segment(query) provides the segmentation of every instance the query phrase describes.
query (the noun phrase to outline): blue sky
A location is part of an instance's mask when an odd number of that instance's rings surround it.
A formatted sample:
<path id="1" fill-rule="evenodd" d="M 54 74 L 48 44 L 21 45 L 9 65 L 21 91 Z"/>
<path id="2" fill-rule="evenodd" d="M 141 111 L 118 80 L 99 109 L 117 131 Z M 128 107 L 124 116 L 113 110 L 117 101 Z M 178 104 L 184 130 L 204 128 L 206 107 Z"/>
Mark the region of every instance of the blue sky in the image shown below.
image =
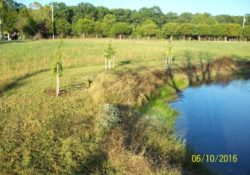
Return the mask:
<path id="1" fill-rule="evenodd" d="M 179 13 L 186 12 L 190 12 L 194 13 L 201 12 L 206 12 L 210 13 L 214 15 L 223 14 L 237 15 L 250 14 L 250 0 L 54 0 L 56 2 L 63 2 L 69 5 L 75 5 L 81 2 L 88 2 L 96 6 L 100 6 L 100 5 L 111 8 L 120 8 L 139 9 L 142 7 L 151 7 L 155 5 L 160 7 L 164 13 L 171 11 Z M 23 3 L 27 5 L 35 1 L 35 0 L 15 0 L 19 2 Z M 36 0 L 38 2 L 45 4 L 49 4 L 52 0 Z"/>

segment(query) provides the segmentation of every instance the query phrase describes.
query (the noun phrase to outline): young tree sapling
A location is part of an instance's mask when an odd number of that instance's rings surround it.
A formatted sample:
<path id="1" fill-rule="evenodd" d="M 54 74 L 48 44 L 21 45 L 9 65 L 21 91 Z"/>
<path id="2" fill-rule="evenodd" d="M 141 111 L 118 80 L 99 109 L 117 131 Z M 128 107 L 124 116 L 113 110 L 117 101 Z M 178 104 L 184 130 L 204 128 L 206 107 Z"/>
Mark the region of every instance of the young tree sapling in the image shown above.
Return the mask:
<path id="1" fill-rule="evenodd" d="M 113 65 L 112 67 L 114 68 L 114 58 L 115 52 L 112 47 L 111 44 L 112 43 L 109 43 L 108 48 L 105 52 L 105 56 L 104 54 L 105 58 L 105 69 L 111 70 L 111 60 Z"/>
<path id="2" fill-rule="evenodd" d="M 56 55 L 53 63 L 51 69 L 52 73 L 56 76 L 56 96 L 59 96 L 60 92 L 60 76 L 62 76 L 63 69 L 62 62 L 62 41 L 61 41 Z"/>
<path id="3" fill-rule="evenodd" d="M 166 61 L 167 65 L 171 65 L 173 61 L 173 55 L 172 46 L 170 45 L 169 47 L 168 45 L 168 49 L 166 53 Z"/>

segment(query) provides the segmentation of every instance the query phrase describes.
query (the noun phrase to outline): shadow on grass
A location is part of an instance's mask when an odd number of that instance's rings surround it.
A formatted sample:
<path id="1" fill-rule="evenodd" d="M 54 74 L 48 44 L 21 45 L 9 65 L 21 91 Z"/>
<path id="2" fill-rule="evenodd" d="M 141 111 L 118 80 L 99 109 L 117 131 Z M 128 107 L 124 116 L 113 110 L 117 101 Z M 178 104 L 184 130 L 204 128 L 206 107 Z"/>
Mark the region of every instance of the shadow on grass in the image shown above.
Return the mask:
<path id="1" fill-rule="evenodd" d="M 7 92 L 15 88 L 18 88 L 25 84 L 23 81 L 26 79 L 36 75 L 43 72 L 49 71 L 49 69 L 44 69 L 30 73 L 28 73 L 24 75 L 17 78 L 16 78 L 10 82 L 6 84 L 5 84 L 1 87 L 0 88 L 0 95 L 2 95 L 2 94 Z"/>
<path id="2" fill-rule="evenodd" d="M 125 61 L 121 61 L 119 65 L 120 66 L 128 65 L 132 63 L 132 60 L 123 60 Z"/>
<path id="3" fill-rule="evenodd" d="M 28 42 L 27 40 L 21 41 L 23 40 L 10 40 L 12 41 L 3 40 L 1 41 L 0 39 L 0 45 L 5 44 L 17 43 L 21 43 Z"/>

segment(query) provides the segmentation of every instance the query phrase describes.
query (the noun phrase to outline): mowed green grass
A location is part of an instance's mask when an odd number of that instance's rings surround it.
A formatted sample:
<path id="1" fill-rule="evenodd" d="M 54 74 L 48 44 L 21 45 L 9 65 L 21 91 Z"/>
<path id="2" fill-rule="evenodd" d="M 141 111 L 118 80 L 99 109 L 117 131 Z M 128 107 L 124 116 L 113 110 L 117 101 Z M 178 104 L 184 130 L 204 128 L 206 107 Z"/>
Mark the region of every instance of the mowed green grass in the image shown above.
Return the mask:
<path id="1" fill-rule="evenodd" d="M 186 60 L 185 54 L 188 52 L 192 55 L 193 61 L 198 60 L 202 54 L 208 54 L 214 58 L 222 56 L 228 56 L 234 58 L 241 58 L 250 59 L 250 43 L 244 42 L 199 42 L 195 41 L 191 42 L 185 41 L 176 41 L 171 44 L 164 40 L 112 40 L 112 44 L 116 52 L 116 65 L 124 61 L 128 61 L 130 65 L 126 65 L 125 69 L 128 67 L 149 66 L 164 67 L 164 58 L 170 44 L 173 48 L 173 52 L 175 57 L 175 62 L 180 63 Z M 49 70 L 53 59 L 55 56 L 60 40 L 43 40 L 39 41 L 8 42 L 0 43 L 0 87 L 10 82 L 14 79 L 25 75 L 28 73 L 32 73 L 43 70 Z M 110 39 L 72 39 L 63 41 L 63 64 L 65 68 L 94 66 L 97 72 L 104 67 L 104 53 L 110 40 Z"/>

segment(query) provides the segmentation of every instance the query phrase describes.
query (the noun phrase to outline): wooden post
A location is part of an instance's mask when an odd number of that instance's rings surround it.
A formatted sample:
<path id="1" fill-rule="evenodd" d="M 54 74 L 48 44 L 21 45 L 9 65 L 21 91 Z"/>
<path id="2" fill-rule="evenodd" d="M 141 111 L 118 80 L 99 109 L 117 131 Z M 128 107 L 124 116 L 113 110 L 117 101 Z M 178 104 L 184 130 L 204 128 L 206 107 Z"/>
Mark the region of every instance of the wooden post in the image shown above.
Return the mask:
<path id="1" fill-rule="evenodd" d="M 109 64 L 109 70 L 111 70 L 111 59 L 108 60 Z"/>

